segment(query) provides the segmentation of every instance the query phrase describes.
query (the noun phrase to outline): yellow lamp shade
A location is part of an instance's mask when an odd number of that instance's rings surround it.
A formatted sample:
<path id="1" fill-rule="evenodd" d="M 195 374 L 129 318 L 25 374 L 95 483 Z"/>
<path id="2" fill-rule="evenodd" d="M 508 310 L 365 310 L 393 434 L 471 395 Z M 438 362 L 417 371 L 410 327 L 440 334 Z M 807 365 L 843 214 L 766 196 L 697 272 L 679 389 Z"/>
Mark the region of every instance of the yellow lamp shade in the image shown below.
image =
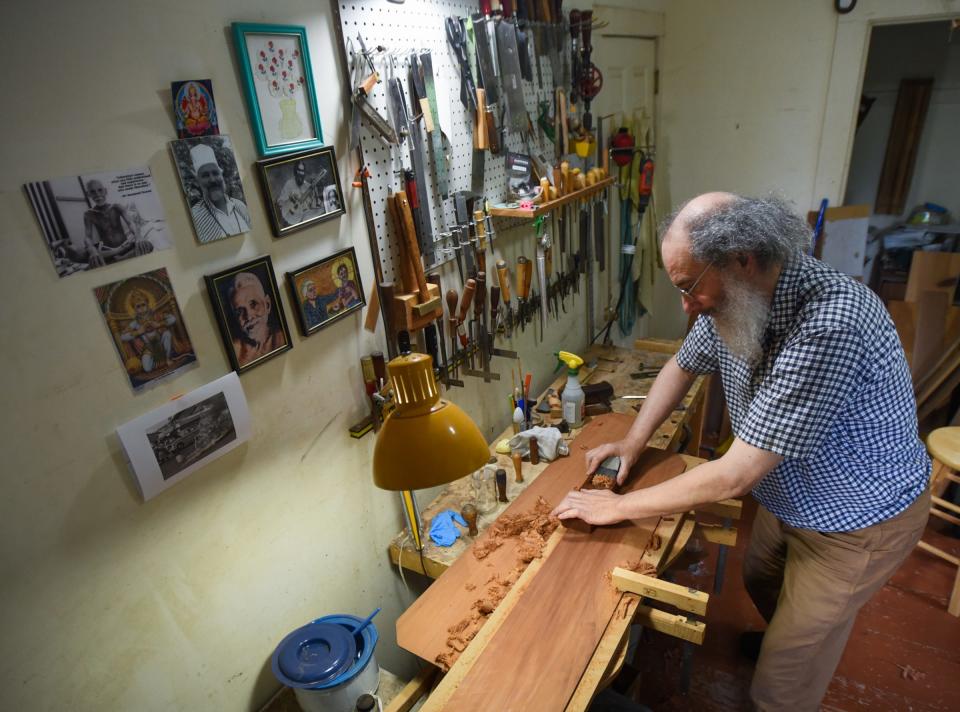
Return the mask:
<path id="1" fill-rule="evenodd" d="M 373 465 L 374 483 L 381 488 L 391 490 L 414 490 L 445 484 L 468 474 L 486 463 L 490 455 L 488 446 L 480 430 L 468 415 L 453 403 L 441 400 L 432 369 L 432 359 L 429 355 L 413 353 L 393 359 L 387 366 L 392 382 L 396 408 L 386 419 L 378 434 L 374 452 Z"/>

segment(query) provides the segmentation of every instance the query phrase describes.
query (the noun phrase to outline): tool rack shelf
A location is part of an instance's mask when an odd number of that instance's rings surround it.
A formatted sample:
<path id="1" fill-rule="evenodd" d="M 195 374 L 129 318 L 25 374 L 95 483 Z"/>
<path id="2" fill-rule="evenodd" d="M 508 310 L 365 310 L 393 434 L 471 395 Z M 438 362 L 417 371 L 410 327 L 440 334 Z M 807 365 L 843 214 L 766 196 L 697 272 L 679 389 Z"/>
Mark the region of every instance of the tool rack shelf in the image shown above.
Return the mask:
<path id="1" fill-rule="evenodd" d="M 499 206 L 490 206 L 490 216 L 527 219 L 532 219 L 572 202 L 590 197 L 604 190 L 616 182 L 615 177 L 608 177 L 593 185 L 567 194 L 546 203 L 536 204 L 531 208 L 511 208 Z"/>

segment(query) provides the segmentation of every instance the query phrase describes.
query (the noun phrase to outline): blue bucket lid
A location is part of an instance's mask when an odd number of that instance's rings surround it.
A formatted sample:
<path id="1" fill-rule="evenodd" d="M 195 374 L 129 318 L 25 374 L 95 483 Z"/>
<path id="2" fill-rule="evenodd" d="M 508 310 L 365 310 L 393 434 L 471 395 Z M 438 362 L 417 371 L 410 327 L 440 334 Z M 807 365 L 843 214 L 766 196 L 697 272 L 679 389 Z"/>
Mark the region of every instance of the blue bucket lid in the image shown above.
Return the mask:
<path id="1" fill-rule="evenodd" d="M 278 679 L 293 687 L 306 687 L 331 682 L 348 670 L 357 656 L 357 646 L 353 634 L 343 626 L 335 623 L 325 622 L 321 619 L 296 629 L 280 643 L 274 653 L 272 663 L 273 670 Z"/>

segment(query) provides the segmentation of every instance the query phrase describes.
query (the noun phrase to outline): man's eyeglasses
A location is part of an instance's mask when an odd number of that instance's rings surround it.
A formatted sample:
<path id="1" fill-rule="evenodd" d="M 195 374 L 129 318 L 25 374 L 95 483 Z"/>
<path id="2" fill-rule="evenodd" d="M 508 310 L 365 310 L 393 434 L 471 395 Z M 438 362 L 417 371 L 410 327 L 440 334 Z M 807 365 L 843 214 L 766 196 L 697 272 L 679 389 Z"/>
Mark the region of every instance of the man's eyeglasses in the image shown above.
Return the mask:
<path id="1" fill-rule="evenodd" d="M 713 264 L 713 262 L 710 262 L 690 286 L 685 288 L 677 286 L 677 290 L 685 297 L 692 299 L 696 299 L 693 293 L 696 288 L 703 277 Z"/>

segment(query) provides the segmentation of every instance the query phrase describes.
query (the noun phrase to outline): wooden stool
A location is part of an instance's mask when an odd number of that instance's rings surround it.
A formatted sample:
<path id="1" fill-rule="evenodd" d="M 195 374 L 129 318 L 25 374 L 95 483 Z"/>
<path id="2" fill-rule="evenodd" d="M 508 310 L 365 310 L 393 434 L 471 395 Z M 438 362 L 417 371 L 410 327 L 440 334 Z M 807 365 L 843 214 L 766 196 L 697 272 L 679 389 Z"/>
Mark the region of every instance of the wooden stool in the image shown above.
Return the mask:
<path id="1" fill-rule="evenodd" d="M 927 447 L 933 459 L 933 468 L 931 479 L 932 502 L 930 514 L 956 525 L 960 526 L 960 506 L 946 500 L 941 497 L 949 482 L 960 483 L 957 473 L 960 469 L 960 427 L 942 427 L 932 432 L 927 438 Z M 921 540 L 918 544 L 919 547 L 949 562 L 958 568 L 948 606 L 948 612 L 955 616 L 960 616 L 960 559 L 944 551 Z"/>

